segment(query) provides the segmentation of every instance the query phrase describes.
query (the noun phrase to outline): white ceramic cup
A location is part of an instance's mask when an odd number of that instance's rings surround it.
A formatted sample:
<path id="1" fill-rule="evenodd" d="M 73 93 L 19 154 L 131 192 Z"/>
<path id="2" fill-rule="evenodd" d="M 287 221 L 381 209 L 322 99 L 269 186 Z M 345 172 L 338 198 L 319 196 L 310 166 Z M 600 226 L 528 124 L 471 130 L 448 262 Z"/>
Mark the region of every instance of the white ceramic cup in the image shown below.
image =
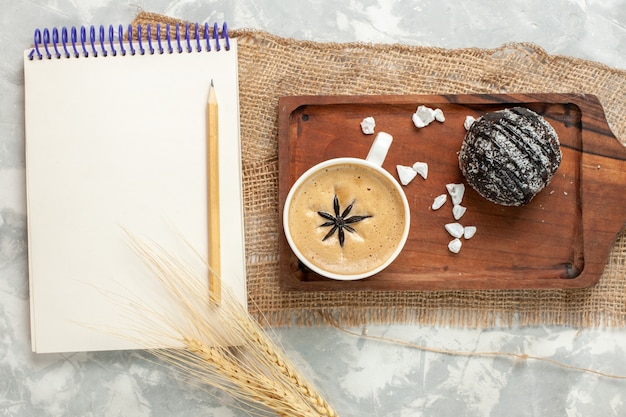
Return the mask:
<path id="1" fill-rule="evenodd" d="M 290 247 L 298 259 L 309 269 L 325 277 L 337 280 L 357 280 L 371 276 L 383 270 L 395 260 L 402 250 L 408 237 L 410 226 L 410 209 L 405 193 L 398 181 L 386 170 L 382 166 L 393 138 L 385 133 L 379 133 L 373 143 L 366 159 L 346 157 L 330 159 L 322 162 L 309 169 L 298 178 L 290 189 L 285 201 L 283 213 L 283 226 L 286 238 Z M 313 175 L 324 169 L 344 164 L 359 165 L 375 171 L 391 189 L 398 193 L 403 204 L 404 229 L 395 249 L 382 264 L 370 270 L 357 273 L 338 273 L 326 270 L 311 262 L 297 247 L 290 231 L 289 218 L 289 211 L 293 197 L 299 187 Z"/>

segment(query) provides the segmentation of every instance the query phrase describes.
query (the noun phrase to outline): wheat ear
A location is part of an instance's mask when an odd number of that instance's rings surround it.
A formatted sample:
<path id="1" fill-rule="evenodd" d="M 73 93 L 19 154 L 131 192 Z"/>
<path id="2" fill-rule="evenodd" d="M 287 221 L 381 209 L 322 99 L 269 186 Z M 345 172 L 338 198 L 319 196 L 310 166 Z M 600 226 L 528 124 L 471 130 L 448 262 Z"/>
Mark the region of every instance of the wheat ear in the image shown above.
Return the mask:
<path id="1" fill-rule="evenodd" d="M 167 291 L 178 311 L 171 313 L 141 309 L 135 310 L 142 316 L 138 323 L 149 319 L 151 324 L 145 331 L 158 344 L 168 343 L 181 348 L 155 349 L 149 350 L 165 363 L 174 366 L 194 385 L 202 387 L 212 386 L 224 390 L 240 401 L 253 406 L 260 416 L 264 411 L 263 406 L 280 416 L 299 417 L 336 417 L 337 413 L 276 345 L 258 323 L 249 316 L 245 308 L 232 295 L 227 288 L 223 288 L 223 296 L 219 307 L 210 303 L 206 283 L 206 262 L 202 262 L 202 268 L 196 268 L 172 256 L 154 242 L 145 242 L 129 234 L 132 247 L 153 274 Z"/>

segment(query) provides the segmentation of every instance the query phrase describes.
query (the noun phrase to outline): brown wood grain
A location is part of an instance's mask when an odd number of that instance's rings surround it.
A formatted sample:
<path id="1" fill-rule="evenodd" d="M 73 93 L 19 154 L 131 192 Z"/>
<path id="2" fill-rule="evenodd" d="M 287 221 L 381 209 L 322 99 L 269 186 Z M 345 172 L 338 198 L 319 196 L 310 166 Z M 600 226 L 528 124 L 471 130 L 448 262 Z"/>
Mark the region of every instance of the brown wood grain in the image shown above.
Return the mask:
<path id="1" fill-rule="evenodd" d="M 393 135 L 394 141 L 383 166 L 397 178 L 396 165 L 411 165 L 418 160 L 429 164 L 429 176 L 425 181 L 419 176 L 404 188 L 411 210 L 411 230 L 404 250 L 388 268 L 372 277 L 356 281 L 337 281 L 324 278 L 302 268 L 288 246 L 281 227 L 280 240 L 280 283 L 283 290 L 338 291 L 551 288 L 580 288 L 595 285 L 602 273 L 613 242 L 626 221 L 626 148 L 616 140 L 607 123 L 600 103 L 595 96 L 563 94 L 517 94 L 511 95 L 351 96 L 310 96 L 281 98 L 279 102 L 279 206 L 281 217 L 286 194 L 298 176 L 318 162 L 340 156 L 365 157 L 374 137 L 361 133 L 360 122 L 367 115 L 376 118 L 376 132 L 384 131 Z M 465 132 L 463 122 L 467 115 L 478 117 L 484 113 L 514 106 L 525 106 L 544 116 L 558 133 L 564 158 L 551 183 L 525 207 L 505 207 L 488 202 L 468 186 L 462 203 L 468 210 L 459 223 L 477 226 L 476 236 L 464 242 L 459 254 L 448 252 L 447 245 L 451 238 L 443 227 L 445 223 L 454 222 L 450 200 L 437 212 L 429 208 L 436 195 L 446 193 L 446 183 L 465 182 L 459 170 L 457 157 Z M 419 104 L 441 109 L 447 118 L 444 123 L 435 122 L 418 130 L 410 119 Z"/>

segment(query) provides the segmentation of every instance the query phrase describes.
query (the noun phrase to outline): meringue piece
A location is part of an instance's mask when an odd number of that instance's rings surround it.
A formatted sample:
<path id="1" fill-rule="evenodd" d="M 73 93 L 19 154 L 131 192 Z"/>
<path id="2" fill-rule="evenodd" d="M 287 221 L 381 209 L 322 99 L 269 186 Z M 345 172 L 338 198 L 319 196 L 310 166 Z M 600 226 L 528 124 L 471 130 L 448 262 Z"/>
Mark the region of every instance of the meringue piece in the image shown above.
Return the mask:
<path id="1" fill-rule="evenodd" d="M 428 164 L 424 162 L 415 162 L 412 167 L 422 178 L 427 179 L 428 173 Z"/>
<path id="2" fill-rule="evenodd" d="M 435 120 L 441 122 L 445 122 L 445 117 L 442 110 L 439 108 L 433 109 L 423 105 L 419 105 L 417 109 L 412 118 L 414 125 L 418 128 L 422 128 L 428 125 Z"/>
<path id="3" fill-rule="evenodd" d="M 467 209 L 466 208 L 466 207 L 459 205 L 461 204 L 455 204 L 452 210 L 453 216 L 455 220 L 459 220 L 465 213 Z"/>
<path id="4" fill-rule="evenodd" d="M 449 242 L 448 247 L 449 251 L 456 254 L 457 253 L 460 251 L 462 244 L 461 240 L 458 238 L 456 238 Z"/>
<path id="5" fill-rule="evenodd" d="M 465 189 L 465 185 L 462 183 L 458 184 L 447 184 L 446 186 L 447 190 L 451 197 L 453 204 L 453 205 L 457 205 L 461 203 L 462 201 Z"/>
<path id="6" fill-rule="evenodd" d="M 433 108 L 432 110 L 431 108 L 421 105 L 417 108 L 415 115 L 426 125 L 430 124 L 431 122 L 435 120 Z"/>
<path id="7" fill-rule="evenodd" d="M 471 239 L 475 234 L 477 230 L 478 229 L 474 226 L 467 226 L 464 228 L 464 232 L 463 235 L 464 239 Z"/>
<path id="8" fill-rule="evenodd" d="M 472 116 L 466 116 L 464 123 L 464 128 L 467 130 L 469 130 L 471 126 L 475 121 L 476 119 Z"/>
<path id="9" fill-rule="evenodd" d="M 440 108 L 436 108 L 433 112 L 433 116 L 436 121 L 444 123 L 443 122 L 445 121 L 445 117 L 442 110 Z"/>
<path id="10" fill-rule="evenodd" d="M 432 206 L 431 205 L 432 210 L 437 210 L 442 207 L 445 203 L 447 199 L 447 195 L 445 194 L 441 194 L 434 199 Z"/>
<path id="11" fill-rule="evenodd" d="M 361 121 L 360 125 L 363 133 L 367 135 L 370 135 L 374 133 L 375 125 L 375 119 L 372 117 L 366 117 Z"/>
<path id="12" fill-rule="evenodd" d="M 416 177 L 417 173 L 412 167 L 405 166 L 401 165 L 396 166 L 399 178 L 402 185 L 406 185 L 409 183 Z"/>
<path id="13" fill-rule="evenodd" d="M 456 238 L 460 238 L 464 233 L 464 227 L 459 223 L 449 223 L 445 225 L 445 228 L 452 237 Z"/>
<path id="14" fill-rule="evenodd" d="M 412 118 L 414 125 L 418 128 L 422 128 L 430 124 L 436 118 L 435 114 L 435 110 L 432 109 L 423 105 L 419 105 L 415 113 L 413 114 Z M 440 109 L 438 109 L 441 114 L 437 117 L 441 118 L 444 116 Z"/>
<path id="15" fill-rule="evenodd" d="M 426 126 L 427 124 L 419 117 L 417 113 L 414 113 L 412 117 L 412 120 L 414 124 L 417 128 L 422 128 Z"/>

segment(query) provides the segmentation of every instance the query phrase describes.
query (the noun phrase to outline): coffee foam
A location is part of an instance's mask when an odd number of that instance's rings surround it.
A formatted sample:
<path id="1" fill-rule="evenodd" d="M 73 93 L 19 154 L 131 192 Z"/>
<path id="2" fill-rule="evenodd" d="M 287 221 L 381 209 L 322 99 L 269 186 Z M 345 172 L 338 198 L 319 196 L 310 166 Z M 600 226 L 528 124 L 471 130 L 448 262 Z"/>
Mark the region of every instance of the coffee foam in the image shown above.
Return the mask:
<path id="1" fill-rule="evenodd" d="M 371 168 L 355 164 L 342 164 L 327 167 L 315 173 L 300 185 L 295 191 L 289 208 L 288 222 L 293 242 L 304 257 L 311 263 L 321 269 L 336 274 L 348 275 L 365 273 L 373 270 L 385 263 L 393 254 L 402 240 L 406 222 L 403 201 L 396 188 L 380 173 Z M 350 203 L 354 202 L 352 210 L 346 217 L 357 216 L 373 216 L 351 225 L 356 232 L 345 231 L 345 241 L 342 248 L 339 243 L 337 231 L 329 239 L 323 240 L 331 227 L 320 227 L 326 220 L 319 215 L 320 210 L 334 216 L 333 201 L 335 194 L 340 202 L 340 215 Z"/>

